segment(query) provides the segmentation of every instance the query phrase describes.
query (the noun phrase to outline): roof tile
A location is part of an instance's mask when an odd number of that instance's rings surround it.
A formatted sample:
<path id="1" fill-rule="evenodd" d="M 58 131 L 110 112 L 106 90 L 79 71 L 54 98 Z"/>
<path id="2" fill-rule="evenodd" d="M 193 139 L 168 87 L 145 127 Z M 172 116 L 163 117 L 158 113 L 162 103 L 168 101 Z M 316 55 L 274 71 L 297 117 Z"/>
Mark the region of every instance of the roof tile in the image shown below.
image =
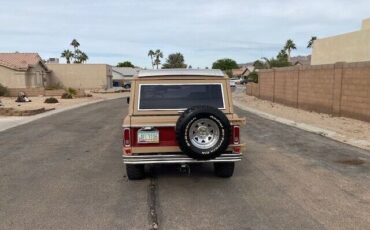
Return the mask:
<path id="1" fill-rule="evenodd" d="M 35 65 L 42 61 L 41 57 L 36 53 L 0 53 L 0 65 L 3 66 L 16 70 L 26 70 L 31 66 Z"/>

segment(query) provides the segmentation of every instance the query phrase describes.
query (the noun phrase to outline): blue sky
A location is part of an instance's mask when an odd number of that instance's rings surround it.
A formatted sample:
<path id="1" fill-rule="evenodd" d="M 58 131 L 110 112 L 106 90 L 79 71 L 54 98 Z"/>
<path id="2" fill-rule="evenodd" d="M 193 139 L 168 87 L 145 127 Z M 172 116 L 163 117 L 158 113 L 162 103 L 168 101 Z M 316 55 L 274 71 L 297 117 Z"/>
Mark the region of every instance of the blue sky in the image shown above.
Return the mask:
<path id="1" fill-rule="evenodd" d="M 75 37 L 81 44 L 81 49 L 89 55 L 89 63 L 105 63 L 115 65 L 118 61 L 129 60 L 140 67 L 150 67 L 150 60 L 147 56 L 148 49 L 161 49 L 165 56 L 174 52 L 184 53 L 186 63 L 196 67 L 211 66 L 216 59 L 227 57 L 234 59 L 239 63 L 249 62 L 264 56 L 269 57 L 275 56 L 287 39 L 292 38 L 299 47 L 292 55 L 309 54 L 310 50 L 306 49 L 307 42 L 311 36 L 324 37 L 354 31 L 360 28 L 362 19 L 370 17 L 370 5 L 368 0 L 351 1 L 347 0 L 296 1 L 284 0 L 277 1 L 267 0 L 262 1 L 234 0 L 165 0 L 161 1 L 147 0 L 110 0 L 100 1 L 78 0 L 51 1 L 33 0 L 17 0 L 11 1 L 1 0 L 0 9 L 0 52 L 38 52 L 43 58 L 58 57 L 63 50 L 69 48 L 70 41 Z"/>

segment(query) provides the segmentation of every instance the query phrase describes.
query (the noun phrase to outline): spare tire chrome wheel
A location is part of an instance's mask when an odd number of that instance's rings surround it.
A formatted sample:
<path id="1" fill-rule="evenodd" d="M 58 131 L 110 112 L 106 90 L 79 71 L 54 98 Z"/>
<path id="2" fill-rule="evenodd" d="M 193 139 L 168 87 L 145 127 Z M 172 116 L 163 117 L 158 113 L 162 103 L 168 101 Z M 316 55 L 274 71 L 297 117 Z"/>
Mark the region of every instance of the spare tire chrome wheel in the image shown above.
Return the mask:
<path id="1" fill-rule="evenodd" d="M 223 112 L 216 108 L 206 105 L 200 105 L 191 107 L 184 111 L 176 123 L 176 136 L 180 149 L 191 158 L 199 160 L 208 160 L 216 158 L 226 151 L 229 144 L 231 128 L 229 120 Z"/>
<path id="2" fill-rule="evenodd" d="M 220 130 L 217 125 L 214 121 L 207 118 L 202 118 L 194 121 L 189 130 L 189 134 L 191 143 L 196 147 L 202 149 L 208 149 L 212 147 L 218 142 L 220 133 Z"/>

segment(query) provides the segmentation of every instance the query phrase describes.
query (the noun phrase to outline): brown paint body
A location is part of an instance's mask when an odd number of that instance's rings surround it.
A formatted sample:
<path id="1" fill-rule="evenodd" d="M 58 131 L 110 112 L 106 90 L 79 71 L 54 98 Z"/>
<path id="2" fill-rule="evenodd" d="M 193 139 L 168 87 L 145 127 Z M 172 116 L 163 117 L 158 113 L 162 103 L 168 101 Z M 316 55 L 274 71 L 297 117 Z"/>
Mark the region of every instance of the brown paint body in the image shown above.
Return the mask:
<path id="1" fill-rule="evenodd" d="M 132 81 L 128 115 L 123 119 L 123 127 L 136 129 L 144 127 L 166 128 L 171 127 L 175 128 L 180 112 L 176 110 L 150 110 L 142 111 L 138 109 L 139 84 L 180 84 L 203 83 L 216 83 L 221 84 L 223 89 L 224 103 L 225 108 L 220 111 L 223 111 L 229 120 L 231 125 L 241 125 L 245 124 L 245 119 L 238 117 L 238 115 L 234 113 L 231 91 L 229 83 L 229 78 L 225 77 L 195 76 L 165 76 L 161 77 L 134 77 Z M 138 154 L 159 153 L 182 153 L 178 146 L 172 144 L 170 145 L 164 145 L 160 142 L 158 145 L 154 144 L 147 144 L 149 145 L 141 144 L 139 147 L 136 143 L 132 143 L 131 152 L 132 155 Z M 240 147 L 244 147 L 244 144 L 237 144 L 239 145 L 230 144 L 227 151 L 233 151 L 233 148 Z M 136 137 L 132 137 L 131 140 L 136 140 Z"/>

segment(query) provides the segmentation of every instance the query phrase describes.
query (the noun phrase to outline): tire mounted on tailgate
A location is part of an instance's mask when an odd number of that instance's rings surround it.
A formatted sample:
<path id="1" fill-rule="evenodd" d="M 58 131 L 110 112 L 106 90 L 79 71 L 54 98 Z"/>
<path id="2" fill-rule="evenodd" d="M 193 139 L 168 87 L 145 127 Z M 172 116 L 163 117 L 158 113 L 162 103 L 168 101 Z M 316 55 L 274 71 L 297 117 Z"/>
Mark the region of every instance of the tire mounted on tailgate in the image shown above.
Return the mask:
<path id="1" fill-rule="evenodd" d="M 184 111 L 176 123 L 176 136 L 180 149 L 191 158 L 199 160 L 209 160 L 217 157 L 224 153 L 229 144 L 231 130 L 229 121 L 223 112 L 216 108 L 205 105 L 191 107 Z"/>

